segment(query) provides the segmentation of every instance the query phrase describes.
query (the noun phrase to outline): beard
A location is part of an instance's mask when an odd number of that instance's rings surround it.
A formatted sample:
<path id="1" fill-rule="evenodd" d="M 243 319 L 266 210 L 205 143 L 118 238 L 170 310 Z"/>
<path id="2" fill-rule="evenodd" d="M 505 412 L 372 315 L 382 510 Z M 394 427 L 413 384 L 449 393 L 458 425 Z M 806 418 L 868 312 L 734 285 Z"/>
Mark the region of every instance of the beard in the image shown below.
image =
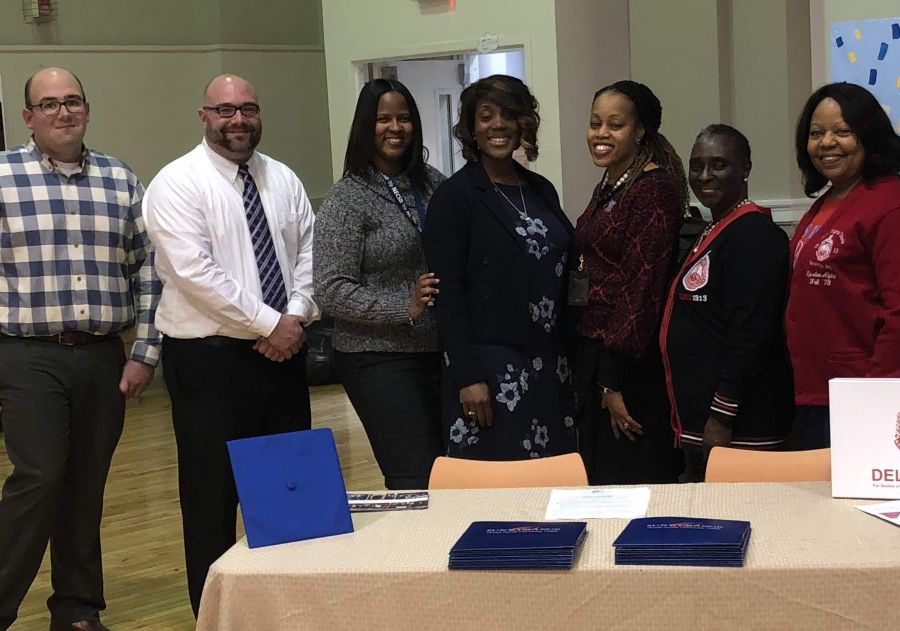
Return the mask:
<path id="1" fill-rule="evenodd" d="M 261 140 L 262 126 L 261 120 L 254 125 L 245 122 L 241 123 L 230 124 L 218 129 L 207 123 L 207 139 L 209 143 L 220 146 L 231 154 L 250 156 Z M 226 132 L 235 132 L 238 131 L 245 132 L 246 136 L 240 139 L 230 135 Z"/>

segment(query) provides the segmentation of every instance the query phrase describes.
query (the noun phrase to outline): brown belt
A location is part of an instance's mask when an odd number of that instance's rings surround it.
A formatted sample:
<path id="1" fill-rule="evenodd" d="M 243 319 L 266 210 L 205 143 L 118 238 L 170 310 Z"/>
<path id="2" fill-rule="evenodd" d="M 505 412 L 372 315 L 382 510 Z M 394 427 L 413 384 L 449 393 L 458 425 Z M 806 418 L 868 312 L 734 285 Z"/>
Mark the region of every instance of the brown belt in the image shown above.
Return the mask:
<path id="1" fill-rule="evenodd" d="M 120 338 L 118 333 L 113 333 L 102 335 L 97 335 L 80 331 L 65 331 L 58 334 L 22 337 L 21 339 L 40 341 L 67 346 L 73 346 L 98 343 Z"/>

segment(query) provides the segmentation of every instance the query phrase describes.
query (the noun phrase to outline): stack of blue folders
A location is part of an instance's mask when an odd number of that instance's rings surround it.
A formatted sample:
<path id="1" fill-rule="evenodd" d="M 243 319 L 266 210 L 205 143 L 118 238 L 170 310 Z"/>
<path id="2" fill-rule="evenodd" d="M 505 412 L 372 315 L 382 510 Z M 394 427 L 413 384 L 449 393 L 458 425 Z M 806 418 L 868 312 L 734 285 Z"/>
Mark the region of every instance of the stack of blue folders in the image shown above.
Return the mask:
<path id="1" fill-rule="evenodd" d="M 633 519 L 614 542 L 616 564 L 739 567 L 743 565 L 751 531 L 750 522 L 742 521 L 680 517 L 650 517 Z"/>
<path id="2" fill-rule="evenodd" d="M 449 557 L 449 569 L 571 569 L 586 534 L 586 522 L 529 522 L 483 521 L 472 523 L 451 549 Z"/>

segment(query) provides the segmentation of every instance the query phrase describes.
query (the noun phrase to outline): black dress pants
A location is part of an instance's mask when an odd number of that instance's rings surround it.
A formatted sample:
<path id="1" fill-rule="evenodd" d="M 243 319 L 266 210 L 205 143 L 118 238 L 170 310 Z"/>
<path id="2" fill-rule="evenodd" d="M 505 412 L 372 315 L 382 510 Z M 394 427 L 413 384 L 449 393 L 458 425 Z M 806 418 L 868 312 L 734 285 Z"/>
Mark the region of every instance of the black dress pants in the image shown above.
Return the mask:
<path id="1" fill-rule="evenodd" d="M 7 629 L 15 620 L 19 606 L 39 570 L 49 540 L 51 548 L 51 578 L 53 593 L 47 602 L 53 621 L 61 624 L 98 618 L 104 607 L 100 530 L 104 490 L 111 459 L 123 427 L 125 401 L 118 388 L 124 362 L 123 344 L 118 337 L 80 346 L 64 346 L 44 341 L 0 336 L 0 405 L 3 409 L 6 448 L 14 470 L 5 482 L 0 501 L 0 629 Z"/>
<path id="2" fill-rule="evenodd" d="M 584 459 L 590 485 L 668 483 L 676 482 L 683 468 L 683 457 L 680 449 L 674 447 L 674 435 L 670 423 L 670 412 L 661 357 L 656 347 L 651 347 L 646 356 L 629 367 L 623 381 L 622 394 L 629 415 L 642 425 L 644 433 L 633 442 L 622 434 L 617 440 L 610 426 L 610 414 L 602 405 L 602 397 L 595 375 L 599 345 L 594 341 L 579 337 L 579 348 L 576 366 L 576 386 L 578 403 L 579 451 Z"/>
<path id="3" fill-rule="evenodd" d="M 440 354 L 436 352 L 409 353 L 391 352 L 336 352 L 335 356 L 345 390 L 366 432 L 388 489 L 426 489 L 434 459 L 443 453 L 441 430 Z"/>
<path id="4" fill-rule="evenodd" d="M 179 482 L 188 588 L 194 615 L 198 613 L 204 584 L 210 565 L 235 543 L 238 499 L 226 445 L 229 440 L 308 429 L 311 425 L 310 399 L 306 380 L 305 349 L 283 363 L 272 362 L 252 348 L 253 341 L 219 337 L 196 339 L 178 339 L 165 337 L 163 341 L 163 372 L 172 402 L 173 422 L 178 454 Z"/>
<path id="5" fill-rule="evenodd" d="M 790 432 L 785 442 L 785 449 L 795 451 L 830 448 L 830 415 L 828 406 L 806 405 L 797 405 L 795 413 L 794 421 Z"/>

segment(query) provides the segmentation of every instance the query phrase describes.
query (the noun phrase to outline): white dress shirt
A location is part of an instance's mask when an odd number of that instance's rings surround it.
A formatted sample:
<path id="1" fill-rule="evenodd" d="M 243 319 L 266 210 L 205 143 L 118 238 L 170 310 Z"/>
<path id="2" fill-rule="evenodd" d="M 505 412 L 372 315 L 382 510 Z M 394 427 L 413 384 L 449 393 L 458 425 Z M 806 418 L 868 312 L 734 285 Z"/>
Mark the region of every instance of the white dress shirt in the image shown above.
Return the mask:
<path id="1" fill-rule="evenodd" d="M 143 213 L 148 233 L 155 247 L 158 274 L 164 285 L 156 317 L 156 326 L 163 334 L 176 338 L 199 338 L 216 335 L 247 339 L 271 335 L 281 315 L 263 302 L 259 275 L 242 199 L 243 181 L 238 174 L 238 166 L 211 150 L 205 140 L 195 149 L 164 167 L 150 183 L 143 200 Z M 247 164 L 257 186 L 270 228 L 289 299 L 286 312 L 315 320 L 320 312 L 313 299 L 312 252 L 314 217 L 309 199 L 298 177 L 285 165 L 256 151 Z"/>

